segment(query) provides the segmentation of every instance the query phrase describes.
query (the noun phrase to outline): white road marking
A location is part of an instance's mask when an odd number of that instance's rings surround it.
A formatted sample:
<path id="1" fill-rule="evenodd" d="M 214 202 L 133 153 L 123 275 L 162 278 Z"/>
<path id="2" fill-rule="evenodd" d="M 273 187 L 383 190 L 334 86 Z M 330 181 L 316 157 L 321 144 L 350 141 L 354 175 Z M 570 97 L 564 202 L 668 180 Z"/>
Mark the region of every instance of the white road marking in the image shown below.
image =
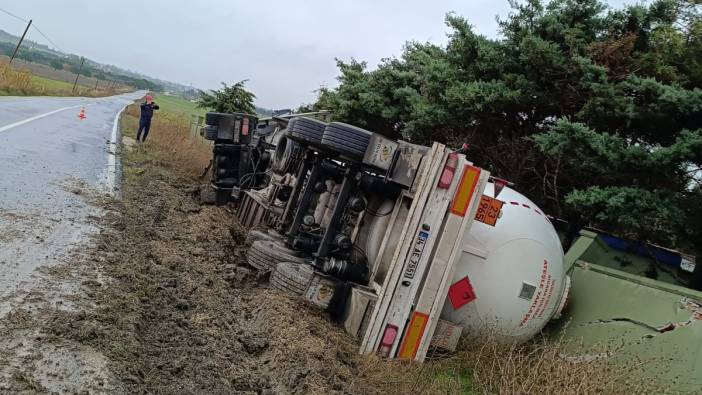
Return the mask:
<path id="1" fill-rule="evenodd" d="M 116 189 L 116 174 L 117 168 L 116 161 L 118 142 L 117 140 L 119 124 L 119 119 L 126 107 L 125 105 L 116 115 L 114 121 L 108 149 L 108 157 L 106 181 L 105 187 L 110 195 L 115 195 Z"/>
<path id="2" fill-rule="evenodd" d="M 74 106 L 64 107 L 53 111 L 35 116 L 12 124 L 0 127 L 0 133 L 8 130 L 22 125 L 33 121 L 39 119 L 46 117 L 65 110 L 81 107 L 83 105 L 78 105 Z"/>

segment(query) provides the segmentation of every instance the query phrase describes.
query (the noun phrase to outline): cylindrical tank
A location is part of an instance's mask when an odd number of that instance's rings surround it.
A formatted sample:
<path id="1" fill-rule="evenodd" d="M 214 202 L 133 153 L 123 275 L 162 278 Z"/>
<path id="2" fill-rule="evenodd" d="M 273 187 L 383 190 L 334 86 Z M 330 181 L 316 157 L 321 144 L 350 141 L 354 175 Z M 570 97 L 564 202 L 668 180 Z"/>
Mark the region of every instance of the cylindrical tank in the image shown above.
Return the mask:
<path id="1" fill-rule="evenodd" d="M 567 276 L 565 272 L 563 249 L 554 227 L 546 216 L 532 201 L 506 186 L 497 197 L 503 204 L 499 218 L 494 226 L 475 221 L 463 240 L 463 249 L 456 267 L 451 290 L 442 312 L 442 318 L 464 327 L 464 334 L 473 337 L 493 336 L 504 342 L 523 342 L 537 334 L 553 316 L 559 314 L 567 294 Z M 494 184 L 488 183 L 484 195 L 493 196 Z M 455 303 L 456 292 L 461 292 L 462 303 Z"/>

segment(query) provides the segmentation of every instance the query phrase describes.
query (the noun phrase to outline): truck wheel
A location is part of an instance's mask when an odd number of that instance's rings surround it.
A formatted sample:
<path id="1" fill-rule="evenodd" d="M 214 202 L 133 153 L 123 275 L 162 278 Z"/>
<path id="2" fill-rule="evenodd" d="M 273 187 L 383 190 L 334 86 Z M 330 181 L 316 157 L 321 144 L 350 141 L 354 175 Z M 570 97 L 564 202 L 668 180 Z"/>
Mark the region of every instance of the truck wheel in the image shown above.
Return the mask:
<path id="1" fill-rule="evenodd" d="M 282 241 L 282 236 L 273 230 L 270 229 L 268 230 L 253 229 L 248 232 L 246 239 L 246 244 L 251 244 L 257 241 L 263 240 L 264 241 L 274 241 L 272 242 Z"/>
<path id="2" fill-rule="evenodd" d="M 267 240 L 259 240 L 252 243 L 247 254 L 247 260 L 250 265 L 260 271 L 264 272 L 271 271 L 278 263 L 282 262 L 307 263 L 310 259 L 303 254 L 297 251 L 291 250 L 283 246 L 279 242 Z"/>
<path id="3" fill-rule="evenodd" d="M 299 118 L 291 118 L 286 126 L 286 133 L 292 129 Z"/>
<path id="4" fill-rule="evenodd" d="M 322 139 L 322 145 L 327 148 L 345 155 L 353 159 L 361 159 L 364 155 L 369 145 L 372 132 L 355 126 L 339 122 L 331 122 L 325 129 Z"/>
<path id="5" fill-rule="evenodd" d="M 281 262 L 275 266 L 270 278 L 271 287 L 282 292 L 296 296 L 303 296 L 307 290 L 307 288 L 314 274 L 314 270 L 310 264 L 302 264 L 291 262 Z"/>
<path id="6" fill-rule="evenodd" d="M 260 230 L 253 229 L 248 232 L 245 242 L 248 244 L 251 244 L 257 241 L 263 240 L 266 241 L 270 241 L 273 239 L 272 238 L 267 232 Z"/>
<path id="7" fill-rule="evenodd" d="M 320 144 L 322 140 L 322 136 L 327 125 L 326 123 L 318 120 L 306 117 L 296 117 L 294 123 L 291 121 L 292 126 L 288 125 L 288 136 L 294 140 L 296 140 L 304 144 L 311 145 L 309 144 L 316 145 Z"/>
<path id="8" fill-rule="evenodd" d="M 300 144 L 286 136 L 282 136 L 279 140 L 274 153 L 272 166 L 273 170 L 281 174 L 284 174 L 290 171 L 291 165 L 294 165 L 295 159 L 300 156 L 301 148 Z"/>

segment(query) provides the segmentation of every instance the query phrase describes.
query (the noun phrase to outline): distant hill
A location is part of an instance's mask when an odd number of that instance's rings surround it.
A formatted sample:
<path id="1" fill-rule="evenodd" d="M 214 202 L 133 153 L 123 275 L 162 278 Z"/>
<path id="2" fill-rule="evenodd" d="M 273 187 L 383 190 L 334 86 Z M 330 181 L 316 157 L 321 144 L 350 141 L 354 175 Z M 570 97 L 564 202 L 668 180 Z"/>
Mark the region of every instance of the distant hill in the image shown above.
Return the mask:
<path id="1" fill-rule="evenodd" d="M 185 95 L 194 88 L 173 82 L 163 80 L 112 65 L 104 64 L 86 58 L 81 74 L 90 77 L 94 77 L 100 80 L 112 81 L 122 84 L 132 86 L 138 89 L 145 89 L 162 92 L 169 92 L 176 95 Z M 67 54 L 39 43 L 25 39 L 17 55 L 18 58 L 29 62 L 47 65 L 57 69 L 64 69 L 74 72 L 78 70 L 81 60 L 80 56 L 73 54 Z M 0 54 L 11 56 L 19 37 L 0 29 Z"/>
<path id="2" fill-rule="evenodd" d="M 268 116 L 272 116 L 272 115 L 274 111 L 270 109 L 257 106 L 256 107 L 256 113 L 260 115 Z"/>

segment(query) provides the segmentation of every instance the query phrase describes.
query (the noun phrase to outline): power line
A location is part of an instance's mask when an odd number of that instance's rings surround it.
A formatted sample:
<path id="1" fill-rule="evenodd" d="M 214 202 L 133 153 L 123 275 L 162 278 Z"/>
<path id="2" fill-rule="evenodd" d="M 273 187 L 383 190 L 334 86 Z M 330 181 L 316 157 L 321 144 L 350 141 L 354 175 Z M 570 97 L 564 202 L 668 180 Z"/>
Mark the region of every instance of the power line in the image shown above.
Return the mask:
<path id="1" fill-rule="evenodd" d="M 60 51 L 65 53 L 65 51 L 60 47 L 52 40 L 38 28 L 36 24 L 33 24 L 31 27 L 34 29 L 45 39 L 52 45 Z M 2 12 L 27 24 L 28 20 L 14 14 L 4 9 L 0 8 L 0 12 Z"/>
<path id="2" fill-rule="evenodd" d="M 17 19 L 26 23 L 29 21 L 16 15 L 8 11 L 1 8 L 0 7 L 0 11 Z"/>
<path id="3" fill-rule="evenodd" d="M 42 36 L 52 45 L 60 51 L 65 53 L 65 51 L 54 42 L 46 35 L 35 25 L 32 25 L 33 28 Z"/>

